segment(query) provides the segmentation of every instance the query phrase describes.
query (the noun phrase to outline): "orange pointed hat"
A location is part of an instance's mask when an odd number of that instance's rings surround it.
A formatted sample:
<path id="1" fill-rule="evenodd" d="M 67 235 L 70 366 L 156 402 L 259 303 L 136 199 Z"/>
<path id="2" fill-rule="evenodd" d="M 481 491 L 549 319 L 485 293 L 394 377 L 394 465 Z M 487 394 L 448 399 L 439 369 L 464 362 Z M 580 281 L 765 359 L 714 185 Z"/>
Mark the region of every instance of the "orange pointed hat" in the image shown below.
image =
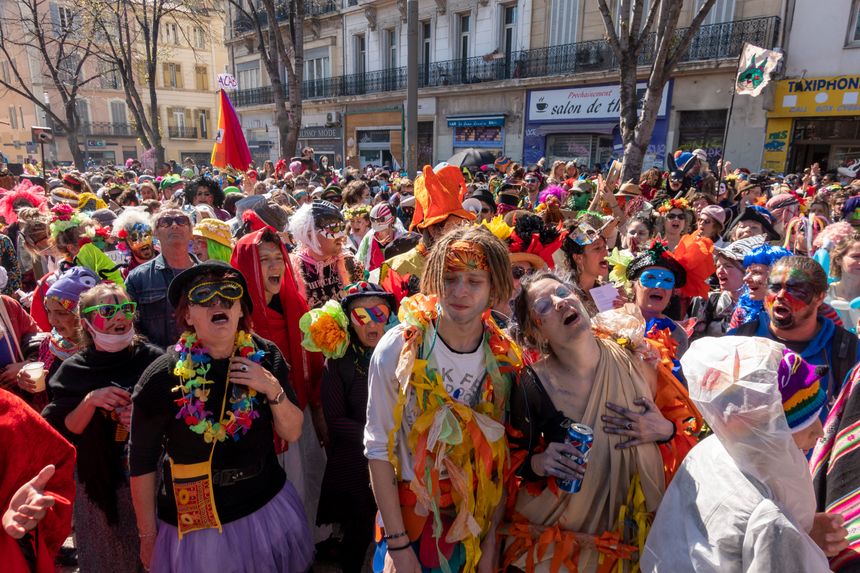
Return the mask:
<path id="1" fill-rule="evenodd" d="M 414 184 L 414 192 L 416 203 L 410 230 L 415 228 L 424 229 L 434 224 L 442 222 L 448 217 L 453 215 L 471 221 L 475 219 L 476 215 L 464 209 L 461 200 L 466 187 L 462 172 L 455 166 L 446 164 L 436 170 L 427 164 L 423 169 L 423 173 L 416 178 Z"/>

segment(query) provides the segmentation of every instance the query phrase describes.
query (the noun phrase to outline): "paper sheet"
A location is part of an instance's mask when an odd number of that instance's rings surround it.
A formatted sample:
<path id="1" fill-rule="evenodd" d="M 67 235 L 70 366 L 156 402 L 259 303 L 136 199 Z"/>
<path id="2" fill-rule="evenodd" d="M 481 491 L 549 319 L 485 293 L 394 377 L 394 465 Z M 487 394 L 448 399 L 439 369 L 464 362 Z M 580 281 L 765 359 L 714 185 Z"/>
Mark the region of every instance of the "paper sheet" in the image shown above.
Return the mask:
<path id="1" fill-rule="evenodd" d="M 614 308 L 614 300 L 619 297 L 619 292 L 613 284 L 606 284 L 601 286 L 590 289 L 589 293 L 594 301 L 599 312 L 611 310 Z"/>

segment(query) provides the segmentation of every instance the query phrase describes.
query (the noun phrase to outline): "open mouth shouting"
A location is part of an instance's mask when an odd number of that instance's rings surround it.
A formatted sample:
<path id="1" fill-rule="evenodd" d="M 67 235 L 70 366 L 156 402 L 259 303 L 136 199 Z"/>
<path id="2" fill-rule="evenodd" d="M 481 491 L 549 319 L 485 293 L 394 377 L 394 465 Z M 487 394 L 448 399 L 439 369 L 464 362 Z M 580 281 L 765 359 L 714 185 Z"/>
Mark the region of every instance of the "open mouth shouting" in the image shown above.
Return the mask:
<path id="1" fill-rule="evenodd" d="M 228 324 L 230 319 L 229 315 L 223 311 L 215 311 L 210 314 L 210 323 L 217 325 L 221 325 Z"/>
<path id="2" fill-rule="evenodd" d="M 579 312 L 574 309 L 564 315 L 563 322 L 564 326 L 569 326 L 577 323 L 580 317 Z"/>
<path id="3" fill-rule="evenodd" d="M 280 274 L 279 274 L 268 275 L 267 280 L 270 285 L 274 287 L 279 287 L 281 283 L 281 278 L 282 278 Z"/>

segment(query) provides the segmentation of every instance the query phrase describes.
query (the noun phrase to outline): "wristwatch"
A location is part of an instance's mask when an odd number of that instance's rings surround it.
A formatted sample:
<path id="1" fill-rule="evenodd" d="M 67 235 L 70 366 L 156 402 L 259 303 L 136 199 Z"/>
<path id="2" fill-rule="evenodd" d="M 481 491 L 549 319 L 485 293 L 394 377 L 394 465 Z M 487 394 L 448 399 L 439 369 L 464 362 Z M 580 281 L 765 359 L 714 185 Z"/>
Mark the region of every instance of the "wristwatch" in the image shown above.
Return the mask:
<path id="1" fill-rule="evenodd" d="M 279 404 L 285 400 L 286 398 L 285 390 L 282 387 L 279 393 L 278 393 L 274 399 L 270 399 L 268 403 L 275 405 Z"/>

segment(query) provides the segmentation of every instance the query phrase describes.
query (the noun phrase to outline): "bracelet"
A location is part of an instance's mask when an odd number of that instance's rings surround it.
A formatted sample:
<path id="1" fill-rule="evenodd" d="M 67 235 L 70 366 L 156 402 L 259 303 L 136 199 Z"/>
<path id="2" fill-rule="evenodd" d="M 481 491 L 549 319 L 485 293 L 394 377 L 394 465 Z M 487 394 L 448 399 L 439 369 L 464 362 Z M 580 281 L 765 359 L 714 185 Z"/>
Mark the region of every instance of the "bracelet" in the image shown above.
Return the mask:
<path id="1" fill-rule="evenodd" d="M 269 400 L 270 404 L 276 405 L 281 403 L 282 402 L 283 402 L 286 397 L 285 391 L 282 387 L 280 391 L 276 396 L 275 399 Z"/>
<path id="2" fill-rule="evenodd" d="M 668 438 L 664 440 L 660 440 L 656 441 L 656 444 L 661 445 L 666 444 L 670 442 L 676 437 L 677 431 L 677 426 L 673 423 L 672 433 L 669 438 Z"/>
<path id="3" fill-rule="evenodd" d="M 382 536 L 382 539 L 387 541 L 388 540 L 396 539 L 402 537 L 404 537 L 408 534 L 404 531 L 402 531 L 397 533 L 391 534 L 387 534 Z"/>
<path id="4" fill-rule="evenodd" d="M 407 543 L 406 545 L 398 547 L 393 547 L 387 546 L 387 551 L 391 552 L 402 551 L 407 549 L 411 549 L 412 546 L 411 543 Z"/>
<path id="5" fill-rule="evenodd" d="M 138 537 L 141 539 L 149 538 L 158 536 L 157 535 L 157 531 L 152 533 L 146 534 L 140 534 L 139 532 Z"/>

